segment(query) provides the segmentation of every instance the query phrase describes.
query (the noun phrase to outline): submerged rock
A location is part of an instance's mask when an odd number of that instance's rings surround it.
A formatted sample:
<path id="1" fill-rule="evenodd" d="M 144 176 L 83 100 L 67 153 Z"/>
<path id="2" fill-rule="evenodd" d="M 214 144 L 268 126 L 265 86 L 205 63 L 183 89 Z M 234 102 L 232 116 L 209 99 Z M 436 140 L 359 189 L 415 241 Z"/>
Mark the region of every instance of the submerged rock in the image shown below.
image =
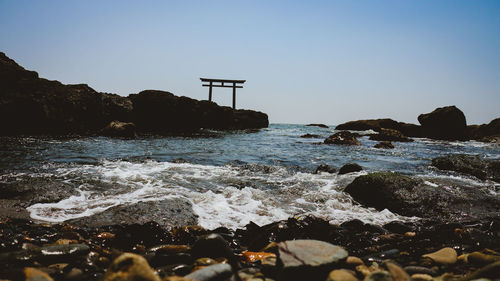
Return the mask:
<path id="1" fill-rule="evenodd" d="M 395 148 L 393 144 L 389 141 L 383 141 L 379 143 L 374 145 L 374 148 L 385 149 L 393 149 Z"/>
<path id="2" fill-rule="evenodd" d="M 314 174 L 317 174 L 321 172 L 334 173 L 336 172 L 336 169 L 333 167 L 329 165 L 325 164 L 321 164 L 315 169 Z"/>
<path id="3" fill-rule="evenodd" d="M 465 115 L 461 110 L 454 106 L 448 106 L 446 107 L 438 108 L 430 113 L 418 115 L 418 120 L 422 127 L 424 135 L 427 137 L 435 139 L 452 140 L 467 140 L 467 133 L 466 131 L 467 127 Z"/>
<path id="4" fill-rule="evenodd" d="M 362 171 L 363 169 L 361 166 L 355 163 L 348 163 L 341 167 L 338 173 L 340 175 L 355 172 Z"/>
<path id="5" fill-rule="evenodd" d="M 302 135 L 299 137 L 304 138 L 322 138 L 322 136 L 315 134 L 311 134 L 307 133 L 309 134 Z"/>
<path id="6" fill-rule="evenodd" d="M 324 124 L 309 124 L 305 126 L 313 126 L 323 128 L 330 128 L 326 125 Z"/>
<path id="7" fill-rule="evenodd" d="M 360 145 L 360 143 L 357 139 L 356 135 L 348 131 L 342 131 L 331 135 L 326 139 L 324 141 L 325 144 L 350 145 Z"/>
<path id="8" fill-rule="evenodd" d="M 441 170 L 446 170 L 459 172 L 465 174 L 471 175 L 483 180 L 490 179 L 500 183 L 500 161 L 487 160 L 478 156 L 459 154 L 455 154 L 434 158 L 431 165 Z"/>

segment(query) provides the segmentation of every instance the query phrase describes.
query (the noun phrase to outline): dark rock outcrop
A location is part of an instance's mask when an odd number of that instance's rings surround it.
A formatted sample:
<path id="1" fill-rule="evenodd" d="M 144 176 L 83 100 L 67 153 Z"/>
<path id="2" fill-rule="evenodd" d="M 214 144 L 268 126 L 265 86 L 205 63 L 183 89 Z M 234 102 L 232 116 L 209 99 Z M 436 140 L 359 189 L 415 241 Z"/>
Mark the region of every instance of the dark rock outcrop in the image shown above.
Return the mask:
<path id="1" fill-rule="evenodd" d="M 336 127 L 337 130 L 355 130 L 360 131 L 369 130 L 373 130 L 380 133 L 382 128 L 388 129 L 392 129 L 397 130 L 407 136 L 414 137 L 421 137 L 422 135 L 421 127 L 417 125 L 408 123 L 398 122 L 394 120 L 386 118 L 387 119 L 375 119 L 363 120 L 351 121 L 341 124 Z"/>
<path id="2" fill-rule="evenodd" d="M 409 138 L 404 135 L 399 131 L 394 129 L 381 128 L 379 134 L 371 135 L 369 140 L 386 141 L 407 142 L 412 142 L 413 140 Z"/>
<path id="3" fill-rule="evenodd" d="M 57 81 L 51 81 L 40 78 L 36 72 L 26 70 L 4 54 L 0 52 L 0 135 L 16 135 L 23 134 L 27 135 L 46 134 L 60 135 L 73 134 L 103 134 L 114 135 L 116 130 L 102 129 L 115 120 L 122 122 L 135 122 L 138 132 L 149 133 L 166 133 L 189 132 L 203 128 L 224 130 L 233 129 L 250 129 L 267 127 L 269 122 L 266 114 L 248 110 L 234 110 L 228 107 L 222 107 L 212 102 L 206 101 L 199 101 L 185 97 L 179 97 L 167 92 L 149 90 L 127 97 L 97 92 L 85 84 L 73 85 L 65 85 Z"/>
<path id="4" fill-rule="evenodd" d="M 357 139 L 356 135 L 348 131 L 342 131 L 331 135 L 326 139 L 324 141 L 325 144 L 350 145 L 360 145 L 360 143 Z"/>
<path id="5" fill-rule="evenodd" d="M 467 140 L 467 134 L 466 130 L 467 128 L 465 115 L 461 110 L 454 106 L 448 106 L 446 107 L 438 108 L 431 112 L 426 114 L 422 114 L 418 116 L 418 120 L 421 124 L 424 135 L 427 137 L 435 139 L 452 140 Z"/>
<path id="6" fill-rule="evenodd" d="M 159 201 L 150 201 L 112 207 L 100 213 L 86 217 L 69 220 L 68 223 L 81 226 L 88 226 L 92 227 L 119 224 L 125 225 L 142 224 L 152 221 L 154 221 L 163 227 L 175 227 L 187 225 L 195 225 L 197 222 L 197 216 L 192 209 L 191 203 L 187 200 L 178 198 L 179 199 L 167 199 Z"/>
<path id="7" fill-rule="evenodd" d="M 355 163 L 348 163 L 341 167 L 338 174 L 340 174 L 338 175 L 344 174 L 361 171 L 364 169 L 359 165 Z"/>
<path id="8" fill-rule="evenodd" d="M 474 218 L 479 218 L 498 215 L 500 200 L 491 196 L 488 192 L 477 188 L 458 184 L 454 182 L 434 180 L 432 185 L 428 184 L 424 180 L 395 173 L 385 172 L 378 172 L 367 175 L 358 177 L 350 184 L 346 187 L 344 191 L 351 195 L 355 200 L 364 205 L 375 208 L 379 210 L 388 209 L 393 212 L 407 216 L 416 216 L 424 218 L 430 218 L 444 221 L 451 219 L 458 221 Z"/>
<path id="9" fill-rule="evenodd" d="M 329 128 L 327 125 L 323 124 L 309 124 L 305 126 L 311 126 L 323 128 Z"/>
<path id="10" fill-rule="evenodd" d="M 393 144 L 389 141 L 383 141 L 374 145 L 374 148 L 385 149 L 393 149 L 395 148 Z"/>
<path id="11" fill-rule="evenodd" d="M 325 164 L 321 164 L 315 169 L 314 174 L 317 174 L 321 172 L 334 173 L 336 172 L 336 169 L 333 167 L 329 165 Z"/>
<path id="12" fill-rule="evenodd" d="M 441 170 L 446 170 L 453 171 L 469 175 L 471 175 L 483 180 L 490 179 L 500 183 L 500 161 L 487 160 L 478 156 L 460 154 L 448 155 L 441 157 L 434 158 L 431 165 Z"/>
<path id="13" fill-rule="evenodd" d="M 471 125 L 467 126 L 467 134 L 470 139 L 472 139 L 485 142 L 500 143 L 500 118 L 496 118 L 487 124 L 477 125 Z"/>
<path id="14" fill-rule="evenodd" d="M 136 127 L 134 123 L 130 122 L 113 121 L 101 131 L 102 135 L 106 136 L 115 137 L 122 137 L 133 138 L 137 137 L 136 131 Z"/>

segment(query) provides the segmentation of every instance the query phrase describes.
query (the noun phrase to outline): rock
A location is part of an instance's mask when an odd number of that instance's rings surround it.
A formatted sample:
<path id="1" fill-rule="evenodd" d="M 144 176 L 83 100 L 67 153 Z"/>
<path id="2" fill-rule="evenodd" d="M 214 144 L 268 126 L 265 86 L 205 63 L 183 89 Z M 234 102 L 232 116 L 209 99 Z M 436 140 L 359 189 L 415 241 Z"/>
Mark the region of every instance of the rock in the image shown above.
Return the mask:
<path id="1" fill-rule="evenodd" d="M 361 166 L 355 163 L 348 163 L 341 167 L 338 173 L 339 175 L 356 172 L 362 171 L 363 169 Z"/>
<path id="2" fill-rule="evenodd" d="M 330 272 L 328 276 L 327 281 L 359 281 L 358 279 L 352 271 L 344 269 L 337 269 L 339 270 L 334 270 Z"/>
<path id="3" fill-rule="evenodd" d="M 41 255 L 40 259 L 53 261 L 55 260 L 60 261 L 64 261 L 73 259 L 84 256 L 90 252 L 90 246 L 83 244 L 64 244 L 66 245 L 61 245 L 45 246 L 40 248 Z"/>
<path id="4" fill-rule="evenodd" d="M 342 262 L 347 258 L 348 254 L 344 249 L 326 242 L 315 240 L 293 240 L 291 241 L 285 241 L 278 244 L 279 250 L 278 265 L 280 269 L 280 273 L 278 275 L 278 280 L 305 280 L 305 278 L 326 278 L 326 275 L 332 270 L 334 266 Z"/>
<path id="5" fill-rule="evenodd" d="M 333 167 L 326 164 L 321 164 L 315 169 L 314 174 L 317 174 L 321 172 L 334 173 L 336 172 L 336 169 Z"/>
<path id="6" fill-rule="evenodd" d="M 248 262 L 254 262 L 265 259 L 269 257 L 275 257 L 277 256 L 273 253 L 263 252 L 253 252 L 245 251 L 241 253 L 242 257 Z"/>
<path id="7" fill-rule="evenodd" d="M 379 143 L 374 145 L 374 148 L 385 149 L 393 149 L 395 148 L 393 144 L 389 141 L 383 141 Z"/>
<path id="8" fill-rule="evenodd" d="M 411 275 L 411 279 L 414 281 L 432 281 L 433 279 L 433 277 L 427 274 L 423 274 L 420 273 L 416 274 Z"/>
<path id="9" fill-rule="evenodd" d="M 197 223 L 197 216 L 192 209 L 191 203 L 187 199 L 177 198 L 175 199 L 166 199 L 159 201 L 154 201 L 140 202 L 128 205 L 121 205 L 110 208 L 100 213 L 87 217 L 70 220 L 67 222 L 79 226 L 90 226 L 94 227 L 117 224 L 118 223 L 126 225 L 135 224 L 143 224 L 153 220 L 164 227 L 173 227 L 185 225 L 193 225 Z"/>
<path id="10" fill-rule="evenodd" d="M 313 126 L 323 128 L 330 128 L 326 125 L 324 124 L 309 124 L 305 126 Z"/>
<path id="11" fill-rule="evenodd" d="M 418 274 L 425 274 L 433 276 L 436 276 L 438 273 L 434 270 L 426 267 L 416 266 L 407 266 L 403 268 L 407 273 L 411 275 Z"/>
<path id="12" fill-rule="evenodd" d="M 81 269 L 77 268 L 73 268 L 66 274 L 65 275 L 65 279 L 68 280 L 81 280 L 84 276 L 83 272 Z"/>
<path id="13" fill-rule="evenodd" d="M 383 141 L 388 141 L 407 142 L 412 142 L 413 140 L 407 137 L 400 132 L 396 130 L 392 129 L 381 128 L 379 134 L 372 135 L 370 136 L 370 140 Z"/>
<path id="14" fill-rule="evenodd" d="M 497 280 L 494 278 L 498 278 L 499 275 L 500 277 L 500 261 L 499 261 L 492 263 L 466 276 L 459 281 L 464 281 L 475 280 L 481 278 L 491 278 Z"/>
<path id="15" fill-rule="evenodd" d="M 217 258 L 222 257 L 232 259 L 234 255 L 232 250 L 229 246 L 228 242 L 219 234 L 212 233 L 207 235 L 201 236 L 194 244 L 192 248 L 191 252 L 194 258 L 200 258 L 204 257 Z"/>
<path id="16" fill-rule="evenodd" d="M 307 133 L 309 134 L 302 135 L 299 137 L 304 138 L 322 138 L 322 136 L 315 134 L 311 134 Z"/>
<path id="17" fill-rule="evenodd" d="M 470 138 L 476 140 L 488 142 L 488 140 L 493 140 L 499 137 L 500 137 L 500 118 L 497 118 L 493 120 L 488 124 L 476 125 L 471 125 L 467 126 L 467 133 Z"/>
<path id="18" fill-rule="evenodd" d="M 28 267 L 24 269 L 24 272 L 26 279 L 24 280 L 29 281 L 54 281 L 48 274 L 35 268 Z"/>
<path id="19" fill-rule="evenodd" d="M 454 154 L 435 158 L 432 161 L 432 166 L 433 166 L 441 170 L 453 171 L 474 176 L 478 178 L 483 180 L 490 179 L 500 183 L 500 161 L 487 160 L 478 156 L 467 155 L 461 154 Z"/>
<path id="20" fill-rule="evenodd" d="M 390 262 L 386 262 L 385 264 L 394 281 L 411 281 L 411 279 L 407 272 L 398 265 L 394 263 Z"/>
<path id="21" fill-rule="evenodd" d="M 437 108 L 433 112 L 419 115 L 418 120 L 422 127 L 423 132 L 425 136 L 433 139 L 454 140 L 467 140 L 467 135 L 466 128 L 467 128 L 465 116 L 461 110 L 454 106 L 446 106 L 448 107 Z"/>
<path id="22" fill-rule="evenodd" d="M 391 119 L 372 119 L 370 120 L 363 120 L 351 121 L 341 124 L 336 127 L 336 130 L 354 130 L 359 131 L 372 130 L 380 132 L 382 128 L 388 129 L 392 129 L 397 130 L 407 136 L 414 137 L 422 137 L 422 132 L 421 127 L 417 125 L 400 122 L 395 121 Z"/>
<path id="23" fill-rule="evenodd" d="M 378 210 L 388 209 L 393 212 L 407 216 L 417 216 L 427 218 L 432 218 L 445 221 L 451 219 L 456 221 L 474 218 L 479 218 L 493 216 L 498 212 L 498 208 L 499 200 L 483 191 L 478 191 L 478 189 L 467 185 L 456 185 L 445 181 L 433 180 L 437 185 L 432 185 L 428 184 L 421 179 L 402 175 L 397 173 L 383 172 L 378 172 L 358 177 L 343 190 L 349 194 L 358 202 L 364 205 L 375 208 Z"/>
<path id="24" fill-rule="evenodd" d="M 346 260 L 346 264 L 353 266 L 364 265 L 364 263 L 360 258 L 352 256 L 348 256 Z"/>
<path id="25" fill-rule="evenodd" d="M 482 266 L 498 261 L 500 261 L 500 256 L 481 253 L 476 251 L 469 254 L 467 258 L 467 262 L 473 264 L 481 265 Z"/>
<path id="26" fill-rule="evenodd" d="M 376 271 L 369 274 L 369 275 L 365 277 L 364 281 L 394 281 L 392 277 L 388 272 L 384 271 Z"/>
<path id="27" fill-rule="evenodd" d="M 154 271 L 149 265 L 147 261 L 142 256 L 131 253 L 124 253 L 114 260 L 106 272 L 104 276 L 103 281 L 134 281 L 138 280 L 145 281 L 160 281 L 160 278 L 156 275 Z"/>
<path id="28" fill-rule="evenodd" d="M 357 138 L 354 134 L 347 131 L 342 131 L 331 135 L 326 139 L 324 141 L 325 144 L 350 145 L 360 145 L 360 143 L 357 139 Z"/>
<path id="29" fill-rule="evenodd" d="M 190 280 L 197 281 L 206 281 L 225 280 L 225 278 L 229 278 L 232 274 L 232 267 L 228 264 L 216 264 L 201 269 L 187 275 L 183 278 Z"/>
<path id="30" fill-rule="evenodd" d="M 117 121 L 115 120 L 110 123 L 104 128 L 102 129 L 101 134 L 105 136 L 114 137 L 122 137 L 133 138 L 137 137 L 135 124 L 131 122 L 125 122 Z"/>
<path id="31" fill-rule="evenodd" d="M 435 252 L 423 255 L 421 256 L 424 258 L 428 258 L 439 264 L 453 264 L 457 262 L 457 252 L 452 248 L 447 247 L 439 250 Z"/>

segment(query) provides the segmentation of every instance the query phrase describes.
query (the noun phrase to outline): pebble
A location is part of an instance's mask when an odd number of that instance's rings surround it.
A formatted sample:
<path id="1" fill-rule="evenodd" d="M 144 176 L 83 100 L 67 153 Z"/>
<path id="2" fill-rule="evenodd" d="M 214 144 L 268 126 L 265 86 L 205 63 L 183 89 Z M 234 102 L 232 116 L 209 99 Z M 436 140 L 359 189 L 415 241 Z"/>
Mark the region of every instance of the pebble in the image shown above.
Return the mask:
<path id="1" fill-rule="evenodd" d="M 436 276 L 438 273 L 434 270 L 426 267 L 416 266 L 408 266 L 404 267 L 404 269 L 407 273 L 411 275 L 415 274 L 419 274 L 419 273 L 423 274 L 427 274 L 432 276 Z"/>
<path id="2" fill-rule="evenodd" d="M 196 281 L 224 280 L 232 275 L 232 270 L 230 264 L 215 264 L 196 271 L 185 276 L 185 279 Z"/>
<path id="3" fill-rule="evenodd" d="M 431 275 L 419 273 L 417 274 L 415 274 L 411 275 L 412 280 L 415 281 L 432 281 L 433 279 L 433 277 Z"/>
<path id="4" fill-rule="evenodd" d="M 35 268 L 28 267 L 24 269 L 24 273 L 26 278 L 25 281 L 54 281 L 48 274 L 42 271 Z"/>
<path id="5" fill-rule="evenodd" d="M 363 260 L 357 257 L 353 256 L 348 256 L 346 260 L 346 264 L 353 266 L 364 265 L 364 264 Z"/>
<path id="6" fill-rule="evenodd" d="M 492 263 L 476 271 L 462 279 L 461 281 L 476 280 L 474 279 L 485 278 L 498 278 L 500 275 L 500 261 L 499 261 Z"/>
<path id="7" fill-rule="evenodd" d="M 382 271 L 381 270 L 370 273 L 368 276 L 365 277 L 364 281 L 394 281 L 390 273 L 386 271 Z"/>
<path id="8" fill-rule="evenodd" d="M 480 252 L 473 252 L 468 255 L 467 260 L 470 263 L 480 265 L 485 265 L 498 261 L 500 261 L 500 256 L 492 255 L 485 254 Z"/>
<path id="9" fill-rule="evenodd" d="M 210 258 L 200 258 L 196 260 L 195 260 L 193 265 L 196 267 L 197 266 L 208 266 L 213 265 L 219 263 L 215 260 Z"/>
<path id="10" fill-rule="evenodd" d="M 447 247 L 439 250 L 435 252 L 423 255 L 421 256 L 424 258 L 428 258 L 435 262 L 435 263 L 442 264 L 453 264 L 457 262 L 457 253 L 453 248 Z"/>
<path id="11" fill-rule="evenodd" d="M 385 264 L 394 281 L 410 281 L 411 279 L 407 272 L 402 268 L 398 265 L 394 263 L 390 262 L 386 262 Z"/>
<path id="12" fill-rule="evenodd" d="M 327 281 L 360 281 L 358 280 L 360 279 L 356 278 L 355 273 L 349 270 L 345 269 L 338 269 L 330 272 L 328 276 Z"/>
<path id="13" fill-rule="evenodd" d="M 313 240 L 292 240 L 279 243 L 279 258 L 284 268 L 306 266 L 321 266 L 339 262 L 346 259 L 348 255 L 347 251 L 342 248 L 323 241 Z"/>
<path id="14" fill-rule="evenodd" d="M 221 235 L 212 233 L 208 235 L 201 236 L 194 244 L 191 250 L 191 253 L 194 258 L 206 257 L 215 258 L 223 257 L 228 258 L 233 258 L 233 253 L 228 243 Z"/>
<path id="15" fill-rule="evenodd" d="M 155 273 L 146 260 L 141 256 L 136 254 L 130 253 L 124 253 L 114 260 L 108 269 L 102 281 L 133 281 L 137 280 L 146 281 L 160 281 L 160 279 Z"/>
<path id="16" fill-rule="evenodd" d="M 363 264 L 363 265 L 356 266 L 356 271 L 360 272 L 364 277 L 369 276 L 372 272 L 379 271 L 380 271 L 380 269 L 377 263 L 371 263 L 373 264 L 369 267 Z"/>
<path id="17" fill-rule="evenodd" d="M 79 280 L 83 278 L 83 271 L 81 269 L 77 268 L 72 268 L 65 276 L 66 280 Z"/>
<path id="18" fill-rule="evenodd" d="M 277 256 L 273 253 L 261 252 L 253 252 L 245 251 L 241 253 L 242 257 L 244 257 L 246 262 L 254 262 L 265 259 L 265 258 L 270 257 L 275 257 Z"/>

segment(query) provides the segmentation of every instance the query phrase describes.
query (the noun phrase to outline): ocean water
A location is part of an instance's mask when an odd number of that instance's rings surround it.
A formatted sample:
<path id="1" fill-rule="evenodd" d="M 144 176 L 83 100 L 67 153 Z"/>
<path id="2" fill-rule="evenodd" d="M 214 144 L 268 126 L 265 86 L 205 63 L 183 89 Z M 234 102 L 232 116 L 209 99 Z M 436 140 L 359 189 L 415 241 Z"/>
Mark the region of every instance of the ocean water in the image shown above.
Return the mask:
<path id="1" fill-rule="evenodd" d="M 27 208 L 33 219 L 48 222 L 60 222 L 101 212 L 113 206 L 144 201 L 154 201 L 169 198 L 185 198 L 192 203 L 194 211 L 199 217 L 199 225 L 208 228 L 224 227 L 235 228 L 241 227 L 252 221 L 260 225 L 294 216 L 315 215 L 337 224 L 355 218 L 366 222 L 381 224 L 395 220 L 413 220 L 418 218 L 402 217 L 387 210 L 379 211 L 361 206 L 342 190 L 356 177 L 374 171 L 393 171 L 425 178 L 443 178 L 489 190 L 494 197 L 500 195 L 500 184 L 489 181 L 484 181 L 450 172 L 439 171 L 430 166 L 432 158 L 443 155 L 457 153 L 481 155 L 486 158 L 500 160 L 500 146 L 472 141 L 466 142 L 453 142 L 418 139 L 411 143 L 394 142 L 396 149 L 388 150 L 372 148 L 378 142 L 369 140 L 367 136 L 360 137 L 361 146 L 318 145 L 335 130 L 301 125 L 271 124 L 269 128 L 253 131 L 220 132 L 206 131 L 196 136 L 180 137 L 149 136 L 131 140 L 97 137 L 75 138 L 0 138 L 0 181 L 25 180 L 40 178 L 69 185 L 76 190 L 76 194 L 58 202 L 34 204 Z M 317 174 L 312 173 L 317 166 L 324 163 L 339 168 L 350 161 L 362 165 L 365 171 L 344 175 L 323 173 Z M 299 137 L 306 133 L 322 135 L 320 139 L 305 139 Z"/>

